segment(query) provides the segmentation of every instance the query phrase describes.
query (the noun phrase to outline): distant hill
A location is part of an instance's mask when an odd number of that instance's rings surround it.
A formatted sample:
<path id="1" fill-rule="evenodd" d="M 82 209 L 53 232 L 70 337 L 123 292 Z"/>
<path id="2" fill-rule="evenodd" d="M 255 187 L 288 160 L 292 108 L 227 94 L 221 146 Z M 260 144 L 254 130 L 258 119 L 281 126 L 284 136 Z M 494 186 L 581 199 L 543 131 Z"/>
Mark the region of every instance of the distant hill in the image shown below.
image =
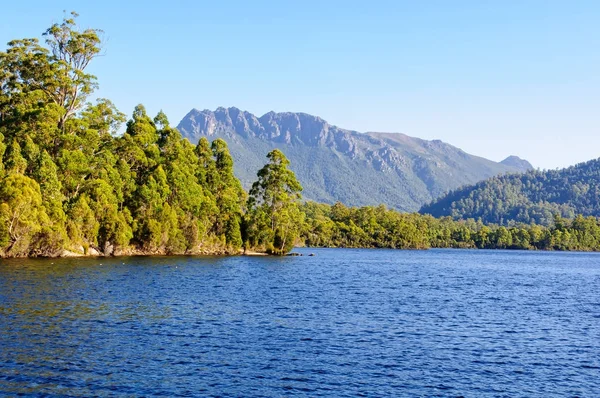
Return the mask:
<path id="1" fill-rule="evenodd" d="M 517 156 L 510 156 L 500 162 L 502 164 L 513 167 L 519 169 L 523 171 L 532 170 L 533 166 L 526 160 L 522 159 Z"/>
<path id="2" fill-rule="evenodd" d="M 552 225 L 554 213 L 570 218 L 577 214 L 600 217 L 600 159 L 596 159 L 567 168 L 558 170 L 537 171 L 532 170 L 522 174 L 498 176 L 451 192 L 443 197 L 421 208 L 420 212 L 437 216 L 451 216 L 455 218 L 475 218 L 487 223 L 509 224 L 519 222 Z"/>
<path id="3" fill-rule="evenodd" d="M 238 108 L 220 108 L 214 111 L 192 109 L 181 121 L 178 126 L 179 131 L 194 144 L 204 135 L 211 140 L 222 138 L 227 141 L 235 163 L 235 172 L 247 189 L 256 178 L 256 172 L 266 162 L 265 155 L 274 148 L 282 149 L 291 162 L 291 167 L 296 173 L 304 188 L 304 198 L 329 203 L 340 201 L 350 206 L 373 205 L 383 203 L 393 208 L 406 211 L 416 211 L 424 204 L 452 189 L 503 173 L 523 171 L 530 168 L 529 163 L 503 164 L 468 154 L 453 146 L 437 140 L 427 141 L 402 134 L 382 133 L 362 133 L 333 126 L 319 117 L 301 113 L 279 113 L 271 112 L 259 117 Z"/>

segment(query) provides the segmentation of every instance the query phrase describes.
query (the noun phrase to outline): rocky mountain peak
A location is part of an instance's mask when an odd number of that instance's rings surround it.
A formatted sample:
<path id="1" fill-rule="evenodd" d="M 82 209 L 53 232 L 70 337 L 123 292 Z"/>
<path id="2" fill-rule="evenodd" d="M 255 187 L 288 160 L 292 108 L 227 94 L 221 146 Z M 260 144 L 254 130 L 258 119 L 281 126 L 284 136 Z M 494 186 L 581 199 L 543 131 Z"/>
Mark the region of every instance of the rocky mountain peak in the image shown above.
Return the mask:
<path id="1" fill-rule="evenodd" d="M 499 163 L 468 154 L 458 148 L 438 140 L 429 141 L 398 133 L 363 133 L 338 127 L 317 116 L 304 113 L 271 111 L 259 117 L 234 107 L 220 107 L 213 111 L 192 109 L 177 127 L 183 135 L 195 144 L 203 135 L 211 140 L 222 138 L 227 141 L 236 163 L 236 172 L 247 188 L 254 179 L 256 171 L 264 164 L 266 154 L 274 148 L 282 149 L 291 162 L 293 168 L 305 187 L 305 198 L 328 202 L 342 201 L 349 205 L 360 205 L 384 203 L 394 208 L 413 211 L 447 191 L 501 173 L 522 171 L 529 162 L 511 158 Z"/>

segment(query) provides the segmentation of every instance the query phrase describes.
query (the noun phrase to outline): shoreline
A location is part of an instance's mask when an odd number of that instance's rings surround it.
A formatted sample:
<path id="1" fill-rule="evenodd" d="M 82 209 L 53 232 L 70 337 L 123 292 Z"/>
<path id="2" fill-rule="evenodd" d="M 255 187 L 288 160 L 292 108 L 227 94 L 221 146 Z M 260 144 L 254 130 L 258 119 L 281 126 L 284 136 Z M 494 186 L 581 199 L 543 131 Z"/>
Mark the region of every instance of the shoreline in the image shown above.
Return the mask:
<path id="1" fill-rule="evenodd" d="M 150 252 L 134 249 L 127 250 L 116 250 L 111 254 L 104 254 L 95 250 L 91 253 L 79 253 L 74 251 L 64 250 L 60 253 L 56 255 L 11 256 L 0 255 L 0 260 L 19 259 L 50 259 L 73 258 L 108 258 L 131 257 L 231 257 L 239 256 L 258 257 L 264 257 L 268 256 L 279 257 L 289 257 L 304 256 L 294 250 L 284 255 L 275 255 L 264 252 L 252 250 L 245 250 L 241 249 L 237 251 L 223 250 L 198 250 L 188 253 L 180 253 Z M 454 250 L 461 251 L 465 250 L 478 251 L 484 250 L 489 251 L 507 251 L 573 253 L 600 253 L 598 250 L 557 250 L 539 249 L 533 248 L 529 249 L 513 248 L 494 248 L 484 249 L 475 247 L 463 248 L 443 247 L 421 248 L 389 248 L 367 247 L 321 247 L 299 246 L 295 249 L 321 249 L 376 250 L 413 251 L 444 250 Z M 311 255 L 304 255 L 308 257 L 315 254 L 311 252 Z"/>

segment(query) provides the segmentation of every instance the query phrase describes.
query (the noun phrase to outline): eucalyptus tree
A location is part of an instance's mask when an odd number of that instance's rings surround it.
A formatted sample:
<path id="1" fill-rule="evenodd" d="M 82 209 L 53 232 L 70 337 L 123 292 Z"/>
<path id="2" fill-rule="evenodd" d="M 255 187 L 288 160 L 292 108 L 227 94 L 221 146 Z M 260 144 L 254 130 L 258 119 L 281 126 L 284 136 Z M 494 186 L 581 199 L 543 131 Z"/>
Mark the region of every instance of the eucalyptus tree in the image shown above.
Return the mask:
<path id="1" fill-rule="evenodd" d="M 246 224 L 248 240 L 251 246 L 262 246 L 269 252 L 273 254 L 282 255 L 292 249 L 302 230 L 304 215 L 299 208 L 302 188 L 293 171 L 289 169 L 290 162 L 280 150 L 276 149 L 267 154 L 268 162 L 257 174 L 258 179 L 253 185 L 249 194 L 247 224 Z"/>
<path id="2" fill-rule="evenodd" d="M 4 224 L 0 231 L 1 235 L 0 240 L 4 244 L 1 250 L 5 255 L 16 256 L 25 256 L 30 254 L 32 246 L 36 245 L 36 239 L 43 228 L 47 226 L 49 222 L 43 203 L 39 185 L 36 181 L 19 173 L 11 173 L 0 183 L 0 223 Z"/>
<path id="3" fill-rule="evenodd" d="M 61 136 L 65 134 L 74 134 L 68 127 L 69 120 L 74 119 L 85 106 L 88 98 L 97 87 L 96 77 L 86 71 L 91 61 L 101 53 L 101 31 L 96 29 L 79 29 L 76 22 L 77 14 L 73 12 L 60 23 L 55 23 L 42 34 L 45 39 L 45 47 L 35 38 L 31 38 L 9 41 L 7 50 L 0 53 L 0 132 L 4 132 L 7 136 L 20 136 L 25 133 L 32 135 L 35 141 L 48 150 L 60 144 Z"/>
<path id="4" fill-rule="evenodd" d="M 211 146 L 214 159 L 215 170 L 212 175 L 212 193 L 218 209 L 218 218 L 212 228 L 217 236 L 224 235 L 226 243 L 233 248 L 240 248 L 242 244 L 241 228 L 242 212 L 247 196 L 239 180 L 235 177 L 233 169 L 233 160 L 229 152 L 227 144 L 223 139 L 217 139 L 213 141 Z"/>

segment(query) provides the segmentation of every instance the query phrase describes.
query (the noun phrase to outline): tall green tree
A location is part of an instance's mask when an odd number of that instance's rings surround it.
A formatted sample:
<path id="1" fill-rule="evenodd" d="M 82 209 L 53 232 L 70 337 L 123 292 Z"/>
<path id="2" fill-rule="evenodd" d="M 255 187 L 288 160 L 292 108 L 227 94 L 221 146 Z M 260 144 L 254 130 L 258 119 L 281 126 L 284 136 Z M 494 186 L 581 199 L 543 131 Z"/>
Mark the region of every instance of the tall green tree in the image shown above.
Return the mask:
<path id="1" fill-rule="evenodd" d="M 51 56 L 53 79 L 45 85 L 44 90 L 53 102 L 60 106 L 62 113 L 57 124 L 60 129 L 64 129 L 65 121 L 75 115 L 84 105 L 87 97 L 97 88 L 96 77 L 86 72 L 87 67 L 94 58 L 100 54 L 101 50 L 100 30 L 94 29 L 79 30 L 76 23 L 77 13 L 71 11 L 71 17 L 64 18 L 62 22 L 53 24 L 44 34 Z"/>
<path id="2" fill-rule="evenodd" d="M 200 184 L 210 192 L 215 191 L 215 184 L 214 177 L 216 174 L 216 166 L 210 143 L 206 137 L 202 137 L 198 143 L 194 150 L 198 160 L 197 177 Z"/>
<path id="3" fill-rule="evenodd" d="M 131 227 L 132 219 L 129 209 L 125 208 L 120 210 L 118 200 L 111 186 L 106 180 L 100 179 L 95 179 L 86 183 L 82 193 L 85 193 L 89 198 L 89 206 L 94 214 L 99 226 L 97 241 L 100 249 L 107 255 L 113 254 L 114 250 L 125 248 L 133 237 L 133 232 Z"/>
<path id="4" fill-rule="evenodd" d="M 21 147 L 15 138 L 13 139 L 11 144 L 8 148 L 5 154 L 5 158 L 4 163 L 6 168 L 9 173 L 23 174 L 27 168 L 28 165 L 26 160 L 22 154 Z"/>
<path id="5" fill-rule="evenodd" d="M 217 236 L 224 235 L 227 245 L 236 249 L 242 246 L 241 226 L 242 216 L 242 208 L 246 200 L 246 194 L 240 182 L 235 176 L 233 170 L 233 160 L 228 149 L 227 143 L 223 139 L 218 139 L 212 142 L 212 151 L 214 158 L 215 171 L 212 174 L 213 183 L 211 185 L 213 197 L 214 197 L 218 208 L 218 216 L 213 226 L 213 230 Z"/>
<path id="6" fill-rule="evenodd" d="M 152 170 L 160 162 L 160 150 L 158 144 L 159 134 L 153 121 L 148 115 L 144 106 L 140 104 L 136 106 L 131 120 L 127 122 L 127 128 L 125 133 L 119 140 L 119 146 L 118 150 L 119 154 L 130 166 L 131 171 L 138 182 L 143 181 Z"/>
<path id="7" fill-rule="evenodd" d="M 13 256 L 25 256 L 31 254 L 31 246 L 35 245 L 37 236 L 49 222 L 42 200 L 40 188 L 36 181 L 21 174 L 15 173 L 7 176 L 0 185 L 0 222 L 4 224 L 4 237 L 0 240 L 4 240 L 5 245 L 1 250 L 6 254 Z"/>
<path id="8" fill-rule="evenodd" d="M 0 53 L 0 132 L 11 137 L 17 137 L 25 133 L 30 134 L 36 143 L 50 152 L 60 145 L 62 140 L 77 133 L 68 125 L 84 107 L 87 99 L 97 87 L 96 77 L 86 72 L 91 61 L 101 53 L 100 31 L 93 29 L 79 29 L 76 22 L 77 14 L 73 12 L 60 23 L 54 24 L 44 32 L 46 48 L 42 46 L 37 38 L 9 41 L 7 50 Z"/>
<path id="9" fill-rule="evenodd" d="M 197 179 L 198 158 L 195 153 L 195 147 L 188 141 L 182 138 L 180 133 L 175 129 L 168 126 L 163 119 L 163 127 L 159 132 L 161 137 L 160 146 L 167 178 L 171 192 L 169 201 L 171 206 L 176 209 L 180 234 L 179 243 L 176 249 L 180 252 L 187 252 L 194 251 L 205 237 L 208 231 L 205 229 L 207 216 L 204 204 L 207 200 L 204 189 Z"/>
<path id="10" fill-rule="evenodd" d="M 62 187 L 57 173 L 58 169 L 47 151 L 43 151 L 39 157 L 33 176 L 40 186 L 40 191 L 44 201 L 44 207 L 49 218 L 49 222 L 44 232 L 44 240 L 43 244 L 56 247 L 61 248 L 68 239 L 66 228 L 66 216 L 63 207 L 63 202 L 65 198 L 62 193 Z"/>
<path id="11" fill-rule="evenodd" d="M 134 222 L 134 236 L 137 242 L 143 247 L 150 252 L 161 252 L 166 251 L 170 253 L 184 253 L 185 247 L 180 243 L 183 239 L 179 226 L 178 216 L 176 210 L 170 205 L 168 201 L 171 194 L 171 190 L 168 184 L 167 176 L 162 167 L 158 166 L 146 183 L 139 187 L 137 194 L 137 198 L 139 202 L 137 207 Z"/>
<path id="12" fill-rule="evenodd" d="M 82 194 L 77 197 L 77 199 L 71 202 L 67 211 L 68 216 L 67 225 L 67 231 L 70 241 L 75 245 L 81 245 L 86 253 L 91 248 L 98 247 L 98 236 L 100 225 L 93 210 L 89 205 L 90 201 L 86 194 Z"/>
<path id="13" fill-rule="evenodd" d="M 248 202 L 249 214 L 247 220 L 247 231 L 250 244 L 262 246 L 270 253 L 282 255 L 292 249 L 302 229 L 303 215 L 299 208 L 302 188 L 295 175 L 289 168 L 290 162 L 280 150 L 276 149 L 267 154 L 269 162 L 257 173 L 258 179 L 253 185 L 250 193 Z"/>

